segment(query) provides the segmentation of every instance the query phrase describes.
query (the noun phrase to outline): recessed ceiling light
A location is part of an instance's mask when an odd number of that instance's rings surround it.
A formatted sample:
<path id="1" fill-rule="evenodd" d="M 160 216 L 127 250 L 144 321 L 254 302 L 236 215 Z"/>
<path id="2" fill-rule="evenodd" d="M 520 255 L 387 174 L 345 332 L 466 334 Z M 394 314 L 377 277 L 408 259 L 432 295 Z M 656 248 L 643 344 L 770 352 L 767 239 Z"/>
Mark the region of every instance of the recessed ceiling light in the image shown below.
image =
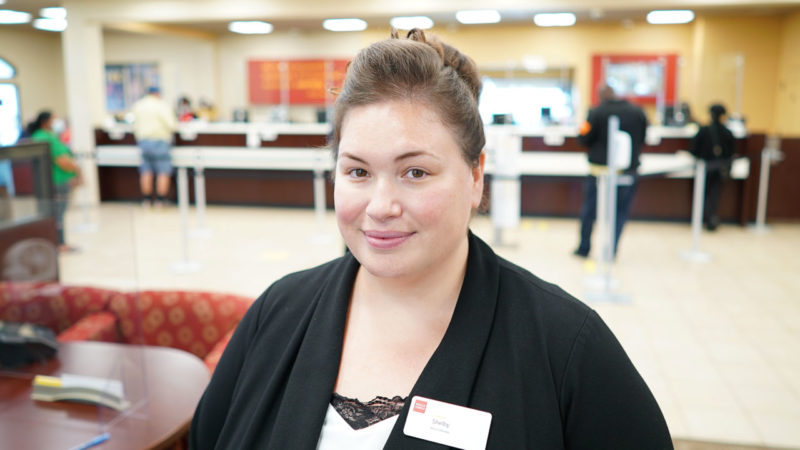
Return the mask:
<path id="1" fill-rule="evenodd" d="M 31 14 L 25 12 L 21 12 L 12 10 L 0 10 L 0 24 L 22 24 L 27 23 L 31 21 Z"/>
<path id="2" fill-rule="evenodd" d="M 65 19 L 67 16 L 67 10 L 63 7 L 49 7 L 40 9 L 39 14 L 41 17 L 51 19 Z"/>
<path id="3" fill-rule="evenodd" d="M 434 23 L 431 18 L 424 16 L 405 16 L 403 17 L 395 17 L 390 20 L 391 26 L 397 29 L 408 30 L 415 28 L 424 29 L 429 29 L 433 27 Z"/>
<path id="4" fill-rule="evenodd" d="M 487 9 L 485 10 L 464 10 L 456 12 L 456 19 L 463 24 L 479 24 L 498 23 L 501 19 L 500 13 L 496 10 Z"/>
<path id="5" fill-rule="evenodd" d="M 63 19 L 38 18 L 33 21 L 33 27 L 41 30 L 48 31 L 59 32 L 64 31 L 67 27 L 67 21 Z"/>
<path id="6" fill-rule="evenodd" d="M 323 21 L 323 28 L 330 31 L 344 32 L 345 31 L 361 31 L 367 28 L 367 24 L 364 20 L 356 18 L 345 18 L 341 19 L 327 19 Z"/>
<path id="7" fill-rule="evenodd" d="M 232 32 L 242 34 L 270 34 L 273 30 L 273 25 L 269 23 L 261 21 L 234 21 L 229 23 L 228 29 Z"/>
<path id="8" fill-rule="evenodd" d="M 695 16 L 693 11 L 689 10 L 655 10 L 647 13 L 647 21 L 651 24 L 682 24 L 691 22 Z"/>
<path id="9" fill-rule="evenodd" d="M 575 24 L 576 20 L 576 16 L 572 13 L 542 13 L 540 14 L 536 14 L 533 19 L 535 24 L 542 27 L 567 26 L 571 26 Z"/>

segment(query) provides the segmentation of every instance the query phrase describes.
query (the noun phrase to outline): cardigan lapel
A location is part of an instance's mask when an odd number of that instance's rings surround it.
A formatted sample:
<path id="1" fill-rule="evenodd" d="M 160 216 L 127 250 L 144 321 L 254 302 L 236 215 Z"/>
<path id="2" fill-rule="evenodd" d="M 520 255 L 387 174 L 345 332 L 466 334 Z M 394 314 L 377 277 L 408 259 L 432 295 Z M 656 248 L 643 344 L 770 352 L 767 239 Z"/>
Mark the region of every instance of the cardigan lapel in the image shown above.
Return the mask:
<path id="1" fill-rule="evenodd" d="M 440 449 L 446 446 L 406 436 L 403 431 L 412 397 L 417 395 L 463 406 L 470 405 L 470 397 L 493 323 L 499 287 L 499 264 L 496 256 L 487 244 L 469 232 L 469 253 L 465 277 L 451 321 L 440 344 L 425 367 L 412 390 L 384 449 Z"/>
<path id="2" fill-rule="evenodd" d="M 341 357 L 346 317 L 354 279 L 359 266 L 352 254 L 347 254 L 331 273 L 326 283 L 318 291 L 315 309 L 309 323 L 292 368 L 288 376 L 275 423 L 269 438 L 270 448 L 283 449 L 315 449 L 337 377 Z"/>

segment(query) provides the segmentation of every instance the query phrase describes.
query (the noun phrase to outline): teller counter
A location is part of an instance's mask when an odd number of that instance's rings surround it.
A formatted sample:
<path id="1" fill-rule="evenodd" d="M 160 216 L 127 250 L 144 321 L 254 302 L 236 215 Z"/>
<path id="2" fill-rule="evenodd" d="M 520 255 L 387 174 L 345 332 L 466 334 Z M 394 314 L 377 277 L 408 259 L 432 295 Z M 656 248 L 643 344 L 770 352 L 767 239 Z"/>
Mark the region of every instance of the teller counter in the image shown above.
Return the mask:
<path id="1" fill-rule="evenodd" d="M 329 130 L 328 124 L 214 124 L 182 123 L 174 139 L 173 160 L 176 167 L 184 167 L 191 173 L 204 172 L 206 201 L 212 204 L 224 204 L 310 207 L 314 205 L 314 177 L 329 173 L 333 166 L 330 152 L 324 148 Z M 519 156 L 519 173 L 521 181 L 521 212 L 525 215 L 577 216 L 582 202 L 583 179 L 588 172 L 585 150 L 577 141 L 576 130 L 570 127 L 550 127 L 536 130 L 520 129 L 522 152 Z M 640 181 L 632 212 L 633 219 L 672 220 L 690 220 L 693 180 L 693 158 L 684 151 L 696 129 L 687 128 L 649 127 L 647 144 L 643 150 Z M 99 175 L 101 201 L 139 200 L 138 175 L 139 154 L 130 127 L 116 126 L 109 129 L 96 129 L 96 155 Z M 720 215 L 723 220 L 744 223 L 754 216 L 758 179 L 750 169 L 750 161 L 758 156 L 764 145 L 764 135 L 751 135 L 737 140 L 737 154 L 746 156 L 735 162 L 732 182 L 725 184 L 720 203 Z M 328 207 L 333 207 L 332 190 L 328 184 L 324 196 Z M 487 166 L 487 182 L 493 176 L 494 168 L 490 157 Z"/>

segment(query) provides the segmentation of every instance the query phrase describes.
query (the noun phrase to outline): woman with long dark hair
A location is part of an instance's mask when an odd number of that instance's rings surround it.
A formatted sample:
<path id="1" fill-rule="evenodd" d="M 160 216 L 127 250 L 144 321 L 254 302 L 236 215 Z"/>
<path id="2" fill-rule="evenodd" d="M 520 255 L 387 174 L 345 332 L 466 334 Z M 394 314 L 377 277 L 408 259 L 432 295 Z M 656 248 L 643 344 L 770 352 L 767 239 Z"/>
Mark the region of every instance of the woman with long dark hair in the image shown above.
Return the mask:
<path id="1" fill-rule="evenodd" d="M 64 217 L 70 192 L 72 188 L 80 184 L 82 179 L 80 169 L 71 150 L 63 143 L 54 129 L 55 118 L 51 111 L 43 110 L 38 114 L 37 118 L 28 125 L 26 131 L 31 140 L 46 142 L 50 145 L 50 150 L 52 162 L 52 172 L 55 194 L 54 202 L 56 222 L 60 251 L 74 251 L 76 248 L 66 245 L 64 237 Z"/>

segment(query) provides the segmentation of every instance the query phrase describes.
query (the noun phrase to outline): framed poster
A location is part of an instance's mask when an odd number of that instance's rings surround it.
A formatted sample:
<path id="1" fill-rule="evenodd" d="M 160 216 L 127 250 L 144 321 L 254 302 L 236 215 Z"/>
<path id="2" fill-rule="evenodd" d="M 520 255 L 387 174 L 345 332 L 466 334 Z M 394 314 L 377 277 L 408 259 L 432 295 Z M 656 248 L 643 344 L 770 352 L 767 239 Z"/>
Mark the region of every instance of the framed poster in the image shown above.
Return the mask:
<path id="1" fill-rule="evenodd" d="M 676 101 L 677 54 L 624 55 L 612 54 L 598 54 L 593 56 L 592 65 L 592 104 L 598 104 L 597 88 L 603 80 L 614 89 L 618 96 L 639 104 L 646 103 L 655 103 L 672 104 Z"/>
<path id="2" fill-rule="evenodd" d="M 301 60 L 248 60 L 248 72 L 249 100 L 251 104 L 265 105 L 278 104 L 323 106 L 333 102 L 336 98 L 328 91 L 334 87 L 341 87 L 347 67 L 348 60 L 310 59 Z"/>

